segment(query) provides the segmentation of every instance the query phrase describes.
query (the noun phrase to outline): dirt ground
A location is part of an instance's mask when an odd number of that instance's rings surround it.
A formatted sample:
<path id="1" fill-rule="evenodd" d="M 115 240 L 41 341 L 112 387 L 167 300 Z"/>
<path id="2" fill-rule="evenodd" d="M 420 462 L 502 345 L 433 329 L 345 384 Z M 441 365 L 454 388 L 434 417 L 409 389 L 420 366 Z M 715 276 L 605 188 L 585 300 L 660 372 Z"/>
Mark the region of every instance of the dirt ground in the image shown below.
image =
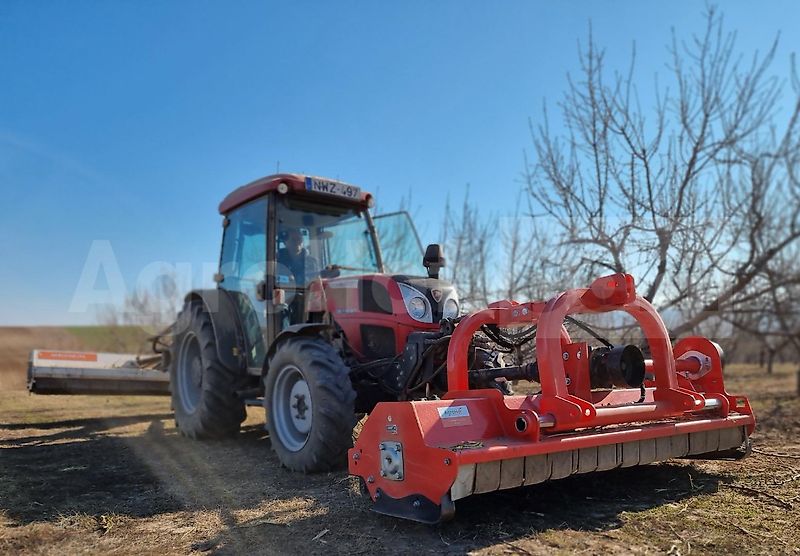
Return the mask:
<path id="1" fill-rule="evenodd" d="M 627 553 L 703 554 L 708 553 L 800 553 L 800 398 L 796 397 L 795 366 L 783 366 L 770 378 L 756 368 L 733 366 L 728 370 L 729 389 L 749 393 L 759 419 L 753 456 L 743 461 L 679 461 L 569 478 L 542 485 L 467 498 L 458 502 L 455 521 L 432 527 L 375 515 L 345 471 L 305 477 L 280 468 L 262 429 L 262 411 L 252 408 L 241 436 L 233 441 L 192 442 L 177 435 L 166 398 L 30 396 L 23 390 L 27 350 L 34 345 L 61 348 L 79 347 L 80 339 L 54 329 L 0 329 L 0 553 L 107 553 L 309 553 L 474 553 L 478 554 Z"/>

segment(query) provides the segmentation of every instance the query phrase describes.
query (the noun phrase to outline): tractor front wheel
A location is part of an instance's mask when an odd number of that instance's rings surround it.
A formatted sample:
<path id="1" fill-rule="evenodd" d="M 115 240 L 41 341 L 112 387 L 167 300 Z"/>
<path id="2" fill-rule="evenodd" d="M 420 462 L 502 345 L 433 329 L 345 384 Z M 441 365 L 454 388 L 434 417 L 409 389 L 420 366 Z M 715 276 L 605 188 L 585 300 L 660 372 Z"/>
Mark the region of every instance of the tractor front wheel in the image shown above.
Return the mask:
<path id="1" fill-rule="evenodd" d="M 306 473 L 324 471 L 341 466 L 346 460 L 347 451 L 352 445 L 352 432 L 356 422 L 354 404 L 356 396 L 349 377 L 349 370 L 333 347 L 320 337 L 290 337 L 280 344 L 269 362 L 268 371 L 264 379 L 265 393 L 264 398 L 267 426 L 272 446 L 282 464 L 289 469 Z"/>

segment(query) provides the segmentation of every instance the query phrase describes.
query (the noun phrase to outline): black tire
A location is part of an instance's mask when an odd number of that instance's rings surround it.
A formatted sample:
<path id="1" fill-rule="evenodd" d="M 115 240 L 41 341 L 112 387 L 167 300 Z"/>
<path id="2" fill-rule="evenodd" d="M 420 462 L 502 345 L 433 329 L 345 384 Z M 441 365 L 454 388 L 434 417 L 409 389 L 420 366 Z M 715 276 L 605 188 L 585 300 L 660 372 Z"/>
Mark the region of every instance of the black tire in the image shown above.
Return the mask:
<path id="1" fill-rule="evenodd" d="M 325 471 L 340 467 L 346 462 L 347 450 L 353 445 L 352 432 L 356 422 L 354 407 L 356 395 L 349 377 L 349 370 L 333 347 L 322 338 L 297 336 L 288 338 L 280 344 L 269 362 L 268 371 L 264 379 L 265 390 L 264 403 L 268 430 L 272 446 L 282 464 L 289 469 L 306 473 Z"/>
<path id="2" fill-rule="evenodd" d="M 242 375 L 235 369 L 230 369 L 221 363 L 218 357 L 211 317 L 206 311 L 202 302 L 194 300 L 185 304 L 177 319 L 176 332 L 171 351 L 170 378 L 172 401 L 177 427 L 182 434 L 192 439 L 214 439 L 234 436 L 239 432 L 241 423 L 246 419 L 245 403 L 236 397 L 235 391 L 242 386 Z"/>

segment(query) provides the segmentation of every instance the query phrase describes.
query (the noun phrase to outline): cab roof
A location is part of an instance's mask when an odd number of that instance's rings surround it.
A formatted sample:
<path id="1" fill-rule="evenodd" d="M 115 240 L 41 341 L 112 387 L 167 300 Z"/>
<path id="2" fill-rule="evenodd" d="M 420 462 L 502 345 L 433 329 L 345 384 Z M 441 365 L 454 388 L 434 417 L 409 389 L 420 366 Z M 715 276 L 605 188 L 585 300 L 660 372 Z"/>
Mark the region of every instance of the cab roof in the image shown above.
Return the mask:
<path id="1" fill-rule="evenodd" d="M 328 200 L 338 204 L 342 203 L 360 205 L 367 207 L 372 196 L 369 192 L 361 191 L 358 199 L 349 199 L 324 193 L 308 191 L 306 187 L 306 177 L 313 177 L 333 182 L 342 182 L 328 178 L 321 178 L 299 174 L 274 174 L 253 181 L 234 190 L 223 199 L 219 206 L 219 213 L 226 214 L 240 206 L 269 192 L 277 191 L 279 184 L 284 183 L 288 186 L 288 191 L 300 193 L 308 197 L 323 200 Z"/>

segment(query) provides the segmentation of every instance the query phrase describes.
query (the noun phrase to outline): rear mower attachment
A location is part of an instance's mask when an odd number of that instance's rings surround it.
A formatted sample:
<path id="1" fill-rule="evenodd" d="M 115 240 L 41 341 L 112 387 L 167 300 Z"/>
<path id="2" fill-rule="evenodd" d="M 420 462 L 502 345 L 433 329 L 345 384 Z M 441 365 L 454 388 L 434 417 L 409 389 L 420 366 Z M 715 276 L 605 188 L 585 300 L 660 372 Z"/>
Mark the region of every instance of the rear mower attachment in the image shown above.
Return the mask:
<path id="1" fill-rule="evenodd" d="M 535 484 L 572 475 L 652 463 L 680 457 L 712 457 L 726 455 L 748 443 L 756 421 L 747 398 L 726 393 L 723 380 L 720 346 L 703 337 L 683 338 L 673 346 L 664 323 L 652 305 L 636 293 L 632 276 L 623 273 L 597 279 L 590 287 L 566 291 L 547 301 L 520 303 L 502 301 L 461 319 L 451 336 L 447 356 L 447 392 L 443 398 L 379 403 L 366 421 L 354 447 L 349 452 L 349 472 L 363 480 L 376 512 L 432 524 L 453 517 L 456 501 L 471 495 Z M 536 361 L 521 366 L 470 370 L 466 356 L 474 334 L 487 325 L 507 328 L 536 326 Z M 586 342 L 573 342 L 563 324 L 570 315 L 624 311 L 636 319 L 646 338 L 651 358 L 647 360 L 637 346 L 620 346 L 591 349 Z M 505 395 L 496 388 L 470 389 L 471 382 L 502 377 L 511 380 L 525 379 L 539 382 L 542 392 L 532 395 Z"/>
<path id="2" fill-rule="evenodd" d="M 28 370 L 28 389 L 31 393 L 40 394 L 128 395 L 170 395 L 169 374 L 161 370 L 162 356 L 158 354 L 149 356 L 139 356 L 132 354 L 121 354 L 67 351 L 35 350 L 30 355 Z"/>

